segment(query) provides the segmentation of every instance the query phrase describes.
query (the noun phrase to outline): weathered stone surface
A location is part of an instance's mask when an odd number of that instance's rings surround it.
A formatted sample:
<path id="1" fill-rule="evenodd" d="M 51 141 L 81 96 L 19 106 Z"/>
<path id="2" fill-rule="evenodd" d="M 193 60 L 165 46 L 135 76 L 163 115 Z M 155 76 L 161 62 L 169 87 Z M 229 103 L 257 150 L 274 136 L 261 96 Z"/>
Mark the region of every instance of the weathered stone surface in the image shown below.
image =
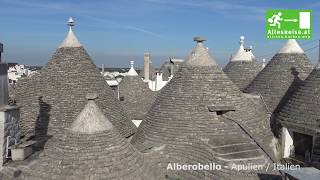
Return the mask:
<path id="1" fill-rule="evenodd" d="M 177 72 L 178 72 L 179 67 L 184 63 L 180 58 L 178 61 L 171 60 L 171 58 L 169 62 L 166 62 L 161 66 L 160 71 L 162 74 L 162 78 L 164 81 L 168 81 L 170 76 L 173 75 Z"/>
<path id="2" fill-rule="evenodd" d="M 8 89 L 8 72 L 7 74 L 8 67 L 6 63 L 1 63 L 0 61 L 0 107 L 8 105 L 8 100 L 9 96 Z"/>
<path id="3" fill-rule="evenodd" d="M 15 103 L 15 84 L 9 84 L 8 87 L 9 96 L 8 100 L 8 104 L 11 105 L 15 105 L 16 101 Z"/>
<path id="4" fill-rule="evenodd" d="M 20 141 L 20 132 L 19 123 L 20 117 L 19 110 L 17 107 L 13 106 L 2 106 L 0 109 L 0 156 L 1 154 L 0 163 L 0 168 L 1 170 L 3 164 L 6 162 L 7 144 L 8 143 L 10 147 L 11 146 Z M 9 140 L 10 142 L 7 142 L 7 137 L 10 136 Z"/>
<path id="5" fill-rule="evenodd" d="M 223 70 L 232 81 L 238 86 L 240 90 L 242 90 L 248 86 L 253 79 L 254 79 L 261 69 L 260 65 L 254 60 L 250 61 L 229 61 L 229 63 L 225 66 Z"/>
<path id="6" fill-rule="evenodd" d="M 320 107 L 320 70 L 317 66 L 310 74 L 293 93 L 286 102 L 285 104 L 276 115 L 276 122 L 280 122 L 284 126 L 291 130 L 305 134 L 314 136 L 314 139 L 311 153 L 312 153 L 311 160 L 314 165 L 320 167 L 320 133 L 319 135 L 320 127 L 320 113 L 319 109 Z"/>
<path id="7" fill-rule="evenodd" d="M 249 97 L 244 96 L 234 83 L 221 70 L 215 63 L 209 63 L 214 60 L 207 54 L 207 51 L 202 44 L 198 44 L 193 52 L 191 56 L 192 62 L 183 64 L 172 80 L 162 89 L 155 102 L 150 109 L 144 120 L 139 127 L 131 142 L 137 148 L 143 152 L 148 152 L 149 149 L 166 145 L 175 147 L 179 145 L 185 146 L 183 152 L 172 154 L 168 153 L 168 157 L 179 161 L 186 161 L 190 163 L 194 163 L 201 159 L 204 154 L 208 154 L 211 160 L 216 163 L 224 165 L 231 163 L 249 163 L 253 161 L 265 168 L 267 162 L 271 162 L 270 158 L 274 159 L 272 153 L 271 141 L 273 136 L 268 126 L 268 118 L 262 105 L 263 112 L 253 108 L 255 105 Z M 237 174 L 235 171 L 230 171 L 226 168 L 225 172 L 213 172 L 216 177 L 221 173 L 221 177 L 226 178 L 231 174 L 240 179 L 256 176 L 260 173 L 255 170 Z M 208 106 L 235 107 L 235 111 L 225 112 L 210 112 Z M 198 142 L 203 141 L 207 148 L 187 148 L 187 145 L 191 145 L 194 141 Z M 191 175 L 186 175 L 185 178 L 196 179 Z M 204 175 L 196 176 L 201 179 Z M 196 58 L 200 58 L 198 62 Z"/>
<path id="8" fill-rule="evenodd" d="M 320 120 L 319 122 L 320 112 L 319 110 L 320 106 L 320 68 L 315 68 L 301 85 L 296 90 L 292 95 L 287 102 L 280 111 L 278 120 L 291 123 L 294 123 L 299 126 L 306 126 L 312 129 L 320 129 Z"/>
<path id="9" fill-rule="evenodd" d="M 37 74 L 29 78 L 22 79 L 18 82 L 16 90 L 16 100 L 18 105 L 21 106 L 21 125 L 23 134 L 34 133 L 38 136 L 48 135 L 56 135 L 70 125 L 87 101 L 85 97 L 88 92 L 96 93 L 98 95 L 97 104 L 101 107 L 102 111 L 123 136 L 127 137 L 131 135 L 135 132 L 135 126 L 128 118 L 118 100 L 115 98 L 111 89 L 107 84 L 83 47 L 63 47 L 56 50 L 52 58 L 44 68 Z"/>
<path id="10" fill-rule="evenodd" d="M 283 102 L 287 99 L 301 82 L 303 80 L 307 77 L 312 70 L 312 65 L 308 58 L 305 54 L 289 53 L 277 53 L 268 63 L 264 69 L 260 72 L 244 91 L 245 92 L 254 94 L 261 95 L 268 108 L 271 113 L 275 111 L 278 106 L 282 106 Z"/>
<path id="11" fill-rule="evenodd" d="M 48 142 L 45 149 L 38 159 L 23 167 L 21 167 L 22 172 L 21 179 L 42 179 L 71 180 L 88 179 L 92 180 L 105 179 L 130 179 L 135 180 L 146 179 L 155 179 L 148 175 L 149 171 L 148 167 L 144 167 L 144 159 L 141 153 L 140 153 L 130 144 L 128 140 L 121 136 L 117 129 L 113 128 L 107 128 L 102 131 L 83 131 L 65 130 L 62 136 L 57 137 L 55 136 L 51 139 Z M 88 119 L 94 124 L 102 121 L 106 121 L 110 124 L 106 117 L 102 117 L 103 115 L 92 114 L 93 117 Z M 83 116 L 83 112 L 87 112 L 93 109 L 93 111 L 100 111 L 100 110 L 95 103 L 90 101 L 84 108 L 81 116 Z M 80 122 L 76 121 L 74 123 L 78 124 Z"/>
<path id="12" fill-rule="evenodd" d="M 119 88 L 120 102 L 123 106 L 127 113 L 130 120 L 142 120 L 155 100 L 156 96 L 157 93 L 150 90 L 148 86 L 148 84 L 144 83 L 140 76 L 125 76 L 121 82 L 120 81 Z"/>
<path id="13" fill-rule="evenodd" d="M 168 81 L 170 76 L 171 76 L 171 70 L 173 66 L 172 65 L 170 62 L 166 62 L 160 67 L 160 71 L 162 74 L 162 78 L 164 81 Z"/>

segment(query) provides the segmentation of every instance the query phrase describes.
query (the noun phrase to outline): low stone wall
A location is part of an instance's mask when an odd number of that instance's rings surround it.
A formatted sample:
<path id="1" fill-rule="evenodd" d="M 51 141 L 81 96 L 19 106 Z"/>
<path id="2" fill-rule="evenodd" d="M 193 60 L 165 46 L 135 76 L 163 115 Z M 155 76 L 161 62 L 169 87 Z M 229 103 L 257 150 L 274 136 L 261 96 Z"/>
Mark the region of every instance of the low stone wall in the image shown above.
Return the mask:
<path id="1" fill-rule="evenodd" d="M 9 146 L 14 145 L 15 141 L 15 139 L 18 143 L 20 139 L 19 118 L 20 120 L 19 109 L 15 106 L 5 106 L 1 108 L 0 109 L 0 153 L 2 156 L 2 158 L 0 158 L 0 170 L 2 167 L 3 163 L 7 162 L 6 161 L 7 145 L 7 137 L 10 136 L 10 139 Z"/>

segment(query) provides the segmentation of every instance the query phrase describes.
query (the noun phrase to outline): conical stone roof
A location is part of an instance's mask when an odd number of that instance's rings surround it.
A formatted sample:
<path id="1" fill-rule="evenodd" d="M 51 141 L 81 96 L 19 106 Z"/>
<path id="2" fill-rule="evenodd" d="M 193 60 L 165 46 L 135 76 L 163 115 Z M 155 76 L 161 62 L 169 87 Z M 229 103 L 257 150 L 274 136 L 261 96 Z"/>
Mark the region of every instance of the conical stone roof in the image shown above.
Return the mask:
<path id="1" fill-rule="evenodd" d="M 243 46 L 244 42 L 244 38 L 242 35 L 240 38 L 240 47 L 236 54 L 230 59 L 229 63 L 225 66 L 223 70 L 234 83 L 242 90 L 247 87 L 252 80 L 253 80 L 260 70 L 260 66 L 256 61 L 253 54 L 252 55 L 252 50 L 246 51 Z"/>
<path id="2" fill-rule="evenodd" d="M 247 87 L 244 92 L 261 95 L 268 108 L 270 112 L 274 112 L 279 105 L 280 108 L 283 103 L 292 93 L 300 83 L 303 80 L 307 77 L 312 70 L 312 65 L 308 58 L 296 41 L 292 39 L 286 43 L 278 53 L 273 56 L 266 66 Z"/>
<path id="3" fill-rule="evenodd" d="M 134 120 L 142 120 L 151 106 L 154 101 L 156 96 L 156 92 L 151 91 L 148 86 L 148 84 L 144 83 L 140 76 L 136 73 L 133 67 L 132 66 L 128 73 L 122 80 L 119 85 L 119 90 L 120 102 L 123 106 L 127 112 L 129 119 Z"/>
<path id="4" fill-rule="evenodd" d="M 306 131 L 314 130 L 316 131 L 320 129 L 320 125 L 319 118 L 320 114 L 319 110 L 320 106 L 320 70 L 317 66 L 310 74 L 306 79 L 296 90 L 292 95 L 287 102 L 281 109 L 277 119 L 278 121 L 289 124 L 288 126 L 292 125 L 304 129 L 309 129 Z"/>
<path id="5" fill-rule="evenodd" d="M 92 179 L 96 180 L 105 179 L 129 179 L 133 180 L 150 179 L 146 174 L 150 172 L 144 168 L 144 157 L 123 137 L 118 132 L 112 125 L 110 121 L 104 115 L 101 109 L 95 103 L 93 99 L 89 101 L 73 123 L 71 125 L 70 129 L 64 131 L 63 135 L 58 139 L 55 137 L 49 140 L 44 151 L 40 154 L 39 158 L 31 163 L 26 167 L 22 168 L 22 179 L 50 179 L 65 180 Z"/>
<path id="6" fill-rule="evenodd" d="M 16 90 L 16 100 L 18 105 L 21 106 L 21 121 L 22 136 L 30 133 L 34 133 L 38 136 L 54 135 L 58 134 L 63 129 L 70 126 L 72 122 L 80 112 L 86 103 L 85 95 L 89 92 L 97 93 L 98 97 L 97 103 L 106 117 L 107 117 L 123 136 L 127 137 L 131 135 L 135 132 L 135 126 L 128 118 L 125 112 L 119 102 L 114 96 L 113 92 L 104 79 L 86 51 L 80 44 L 73 33 L 69 31 L 67 37 L 53 55 L 47 64 L 40 72 L 29 78 L 26 78 L 18 82 Z"/>
<path id="7" fill-rule="evenodd" d="M 141 151 L 146 152 L 155 147 L 159 147 L 163 145 L 173 146 L 173 148 L 185 145 L 193 146 L 194 148 L 182 148 L 184 153 L 177 153 L 171 158 L 192 163 L 199 161 L 206 154 L 211 154 L 211 162 L 215 162 L 222 165 L 230 165 L 230 163 L 248 163 L 253 161 L 265 167 L 266 162 L 270 162 L 270 158 L 265 154 L 272 151 L 269 145 L 272 137 L 268 124 L 266 114 L 255 112 L 253 101 L 247 99 L 230 79 L 221 70 L 210 56 L 203 44 L 203 39 L 196 37 L 197 44 L 188 61 L 182 65 L 174 77 L 160 92 L 145 118 L 140 125 L 137 132 L 133 137 L 131 143 Z M 227 168 L 223 172 L 221 176 L 225 178 L 232 174 L 237 176 L 240 179 L 256 176 L 258 172 L 252 171 L 236 174 L 238 173 Z M 196 148 L 199 147 L 193 140 L 204 143 L 207 148 Z M 218 177 L 219 171 L 213 171 L 214 175 Z M 188 153 L 188 157 L 183 155 Z"/>
<path id="8" fill-rule="evenodd" d="M 185 60 L 173 58 L 170 58 L 170 61 L 165 61 L 167 62 L 163 63 L 160 69 L 160 71 L 162 74 L 162 78 L 164 81 L 168 81 L 170 76 L 172 75 L 173 76 L 178 70 L 180 66 L 184 61 Z"/>
<path id="9" fill-rule="evenodd" d="M 173 69 L 173 65 L 169 62 L 166 61 L 160 68 L 160 72 L 162 73 L 162 78 L 164 81 L 168 81 L 170 76 L 171 76 L 171 69 Z"/>

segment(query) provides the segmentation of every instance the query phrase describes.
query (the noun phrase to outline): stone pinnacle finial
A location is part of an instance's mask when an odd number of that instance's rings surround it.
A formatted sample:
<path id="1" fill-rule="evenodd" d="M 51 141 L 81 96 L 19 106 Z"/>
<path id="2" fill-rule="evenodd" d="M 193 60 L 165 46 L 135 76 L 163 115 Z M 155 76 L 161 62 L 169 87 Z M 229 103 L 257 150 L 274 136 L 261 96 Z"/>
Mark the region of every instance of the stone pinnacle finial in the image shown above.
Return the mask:
<path id="1" fill-rule="evenodd" d="M 127 76 L 138 76 L 138 73 L 135 71 L 134 66 L 134 61 L 130 61 L 131 68 L 130 69 L 127 74 Z"/>
<path id="2" fill-rule="evenodd" d="M 69 17 L 67 24 L 69 27 L 75 26 L 74 25 L 74 21 L 72 17 Z"/>
<path id="3" fill-rule="evenodd" d="M 206 39 L 205 37 L 196 36 L 198 37 L 195 37 L 192 39 L 198 43 L 201 43 L 207 40 Z"/>
<path id="4" fill-rule="evenodd" d="M 244 42 L 245 38 L 242 34 L 242 36 L 240 36 L 240 40 L 239 42 L 240 46 L 238 50 L 234 55 L 230 61 L 251 61 L 255 58 L 251 50 L 252 48 L 252 46 L 249 47 L 251 48 L 244 48 Z"/>
<path id="5" fill-rule="evenodd" d="M 69 28 L 69 31 L 66 37 L 62 43 L 60 44 L 59 48 L 66 47 L 80 47 L 82 46 L 80 42 L 78 40 L 73 32 L 72 28 L 74 25 L 74 21 L 72 17 L 69 17 L 67 24 Z"/>
<path id="6" fill-rule="evenodd" d="M 86 95 L 86 99 L 89 100 L 94 100 L 98 98 L 98 95 L 95 93 L 89 93 Z"/>
<path id="7" fill-rule="evenodd" d="M 240 42 L 239 42 L 241 46 L 242 44 L 243 46 L 244 42 L 245 37 L 244 36 L 240 36 Z"/>
<path id="8" fill-rule="evenodd" d="M 193 40 L 197 42 L 195 47 L 191 53 L 188 60 L 186 61 L 185 62 L 186 65 L 191 66 L 217 66 L 217 65 L 213 58 L 209 55 L 208 50 L 204 45 L 202 42 L 206 40 L 205 38 L 201 37 L 194 37 Z"/>

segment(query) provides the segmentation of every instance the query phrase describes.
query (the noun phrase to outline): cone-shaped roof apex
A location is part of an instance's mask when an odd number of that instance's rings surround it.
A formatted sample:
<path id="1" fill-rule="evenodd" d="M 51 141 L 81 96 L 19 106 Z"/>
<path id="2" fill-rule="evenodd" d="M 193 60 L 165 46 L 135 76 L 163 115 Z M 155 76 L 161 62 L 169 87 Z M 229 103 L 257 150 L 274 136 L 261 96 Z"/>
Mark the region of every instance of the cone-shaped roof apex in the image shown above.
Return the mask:
<path id="1" fill-rule="evenodd" d="M 196 46 L 193 50 L 189 58 L 186 62 L 186 65 L 193 66 L 217 66 L 217 65 L 213 58 L 209 55 L 208 50 L 208 49 L 204 47 L 203 41 L 205 41 L 205 39 L 204 38 L 196 37 L 193 40 L 197 42 Z"/>
<path id="2" fill-rule="evenodd" d="M 127 76 L 138 76 L 138 73 L 135 71 L 134 66 L 134 61 L 130 61 L 131 68 L 130 69 L 127 74 Z"/>
<path id="3" fill-rule="evenodd" d="M 83 46 L 81 44 L 75 35 L 72 30 L 72 26 L 74 26 L 74 22 L 72 18 L 73 17 L 70 17 L 67 24 L 69 27 L 69 31 L 63 42 L 60 44 L 59 48 L 66 47 L 79 47 Z"/>
<path id="4" fill-rule="evenodd" d="M 111 123 L 104 115 L 100 109 L 95 103 L 94 101 L 97 97 L 97 95 L 93 94 L 88 94 L 87 96 L 88 102 L 84 108 L 77 117 L 75 121 L 71 124 L 71 128 L 70 129 L 72 132 L 76 132 L 84 134 L 92 134 L 104 131 L 113 129 L 113 127 Z"/>
<path id="5" fill-rule="evenodd" d="M 296 53 L 303 54 L 304 52 L 303 50 L 295 39 L 289 39 L 280 50 L 278 53 L 287 53 L 285 54 Z"/>
<path id="6" fill-rule="evenodd" d="M 244 48 L 244 38 L 245 40 L 244 36 L 240 36 L 240 45 L 239 49 L 235 55 L 231 58 L 231 61 L 252 61 L 254 57 L 254 56 L 251 51 L 252 50 L 246 51 Z"/>

